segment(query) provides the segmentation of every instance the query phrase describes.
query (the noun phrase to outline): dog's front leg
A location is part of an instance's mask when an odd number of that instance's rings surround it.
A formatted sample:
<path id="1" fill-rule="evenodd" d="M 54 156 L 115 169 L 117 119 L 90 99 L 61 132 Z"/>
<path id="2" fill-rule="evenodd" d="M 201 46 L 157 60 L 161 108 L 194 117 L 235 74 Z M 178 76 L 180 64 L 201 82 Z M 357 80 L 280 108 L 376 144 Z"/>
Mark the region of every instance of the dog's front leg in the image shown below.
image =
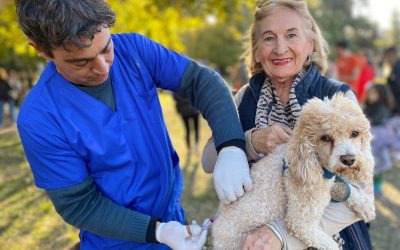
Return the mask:
<path id="1" fill-rule="evenodd" d="M 349 198 L 346 202 L 347 206 L 354 210 L 358 217 L 365 221 L 366 222 L 368 222 L 374 219 L 376 215 L 375 210 L 374 200 L 372 195 L 369 195 L 364 192 L 361 188 L 357 186 L 351 185 L 351 194 Z"/>

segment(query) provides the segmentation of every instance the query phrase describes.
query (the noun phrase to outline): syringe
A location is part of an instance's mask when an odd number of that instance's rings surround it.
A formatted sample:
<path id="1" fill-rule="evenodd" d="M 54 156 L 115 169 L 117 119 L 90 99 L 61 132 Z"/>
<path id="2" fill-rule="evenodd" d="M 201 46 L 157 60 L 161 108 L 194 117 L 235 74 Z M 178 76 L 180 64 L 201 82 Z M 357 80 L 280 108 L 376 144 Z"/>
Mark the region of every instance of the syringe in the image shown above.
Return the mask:
<path id="1" fill-rule="evenodd" d="M 218 210 L 214 215 L 210 217 L 210 218 L 202 227 L 202 231 L 207 230 L 208 230 L 209 227 L 217 220 L 220 215 L 220 213 Z"/>

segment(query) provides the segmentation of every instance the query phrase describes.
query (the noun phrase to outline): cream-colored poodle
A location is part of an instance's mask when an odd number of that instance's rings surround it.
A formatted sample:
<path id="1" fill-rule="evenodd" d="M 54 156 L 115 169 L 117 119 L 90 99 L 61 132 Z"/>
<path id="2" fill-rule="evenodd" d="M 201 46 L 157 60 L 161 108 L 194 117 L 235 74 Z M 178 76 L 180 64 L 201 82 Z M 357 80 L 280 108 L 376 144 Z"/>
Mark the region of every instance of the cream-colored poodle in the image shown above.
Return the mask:
<path id="1" fill-rule="evenodd" d="M 260 226 L 265 225 L 269 221 L 280 218 L 285 218 L 288 231 L 309 246 L 319 249 L 338 249 L 337 243 L 319 227 L 319 223 L 325 208 L 331 200 L 330 190 L 336 178 L 330 178 L 329 173 L 333 173 L 345 179 L 368 184 L 372 183 L 374 163 L 370 147 L 371 134 L 369 122 L 358 105 L 341 94 L 337 94 L 332 99 L 323 101 L 315 98 L 304 105 L 302 112 L 288 144 L 279 146 L 275 152 L 260 160 L 251 167 L 251 174 L 254 184 L 253 190 L 247 193 L 237 201 L 229 205 L 221 204 L 219 210 L 221 214 L 213 226 L 212 231 L 214 249 L 228 250 L 235 249 L 241 249 L 247 233 Z M 374 200 L 362 192 L 354 192 L 346 202 L 362 220 L 369 221 L 375 217 Z M 287 164 L 287 170 L 283 176 L 283 158 Z M 323 173 L 325 168 L 325 178 Z"/>

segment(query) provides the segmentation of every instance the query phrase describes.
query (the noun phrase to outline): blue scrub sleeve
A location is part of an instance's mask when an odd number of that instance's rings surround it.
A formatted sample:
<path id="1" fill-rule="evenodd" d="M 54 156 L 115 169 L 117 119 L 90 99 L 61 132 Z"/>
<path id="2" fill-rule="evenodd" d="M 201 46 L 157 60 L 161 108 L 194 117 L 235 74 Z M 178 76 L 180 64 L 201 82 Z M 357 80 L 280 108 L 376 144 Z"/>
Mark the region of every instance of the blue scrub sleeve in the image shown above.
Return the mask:
<path id="1" fill-rule="evenodd" d="M 135 34 L 132 36 L 127 36 L 136 49 L 136 52 L 145 66 L 156 86 L 163 89 L 173 91 L 175 92 L 179 86 L 181 77 L 185 70 L 186 66 L 189 61 L 189 58 L 166 48 L 160 44 L 146 37 L 139 34 Z"/>
<path id="2" fill-rule="evenodd" d="M 87 177 L 84 181 L 75 185 L 66 188 L 46 190 L 56 210 L 66 222 L 80 229 L 85 230 L 103 236 L 119 240 L 127 240 L 137 242 L 156 242 L 155 237 L 155 226 L 156 220 L 147 215 L 137 212 L 116 204 L 96 190 L 96 186 L 91 178 Z"/>
<path id="3" fill-rule="evenodd" d="M 49 113 L 45 120 L 43 115 L 39 115 L 36 110 L 32 110 L 28 113 L 23 113 L 18 120 L 18 130 L 25 153 L 28 160 L 34 176 L 36 186 L 45 189 L 52 189 L 70 186 L 74 184 L 82 182 L 88 175 L 84 161 L 70 145 L 66 139 L 61 129 L 58 129 L 58 125 L 55 119 L 51 119 Z M 27 120 L 25 116 L 30 116 Z"/>
<path id="4" fill-rule="evenodd" d="M 196 107 L 207 121 L 212 131 L 217 150 L 227 146 L 237 146 L 243 149 L 245 148 L 245 143 L 244 134 L 233 98 L 229 88 L 221 76 L 210 68 L 201 65 L 193 61 L 189 61 L 182 77 L 180 81 L 180 85 L 177 91 L 178 95 L 189 98 L 194 107 Z"/>
<path id="5" fill-rule="evenodd" d="M 200 65 L 186 57 L 168 49 L 150 39 L 138 34 L 122 34 L 114 39 L 126 40 L 129 42 L 123 42 L 131 52 L 130 55 L 137 55 L 146 68 L 152 80 L 157 87 L 175 92 L 182 96 L 190 99 L 192 104 L 201 112 L 203 116 L 208 122 L 212 130 L 217 149 L 223 146 L 238 145 L 244 148 L 244 134 L 240 124 L 233 98 L 227 85 L 220 75 L 211 69 Z"/>

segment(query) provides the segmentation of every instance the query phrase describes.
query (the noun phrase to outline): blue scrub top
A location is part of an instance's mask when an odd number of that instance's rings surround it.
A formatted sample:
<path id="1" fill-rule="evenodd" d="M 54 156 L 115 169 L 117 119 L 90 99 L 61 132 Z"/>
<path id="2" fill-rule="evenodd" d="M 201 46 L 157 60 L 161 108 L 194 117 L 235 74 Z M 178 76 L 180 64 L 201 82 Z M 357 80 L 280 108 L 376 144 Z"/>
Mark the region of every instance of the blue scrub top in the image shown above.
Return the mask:
<path id="1" fill-rule="evenodd" d="M 112 35 L 115 57 L 110 73 L 115 98 L 116 108 L 115 112 L 103 103 L 74 86 L 58 74 L 53 63 L 47 65 L 39 80 L 26 99 L 20 112 L 18 120 L 18 128 L 27 158 L 30 164 L 37 186 L 44 189 L 53 189 L 67 187 L 82 182 L 87 176 L 91 176 L 102 194 L 117 203 L 133 210 L 155 217 L 160 217 L 165 221 L 174 220 L 185 222 L 184 213 L 179 203 L 183 183 L 179 165 L 179 159 L 171 143 L 163 117 L 157 93 L 157 87 L 173 91 L 177 90 L 182 76 L 189 59 L 169 50 L 156 43 L 138 34 Z M 153 244 L 144 244 L 108 239 L 82 230 L 81 235 L 81 249 L 147 249 L 156 246 Z"/>

